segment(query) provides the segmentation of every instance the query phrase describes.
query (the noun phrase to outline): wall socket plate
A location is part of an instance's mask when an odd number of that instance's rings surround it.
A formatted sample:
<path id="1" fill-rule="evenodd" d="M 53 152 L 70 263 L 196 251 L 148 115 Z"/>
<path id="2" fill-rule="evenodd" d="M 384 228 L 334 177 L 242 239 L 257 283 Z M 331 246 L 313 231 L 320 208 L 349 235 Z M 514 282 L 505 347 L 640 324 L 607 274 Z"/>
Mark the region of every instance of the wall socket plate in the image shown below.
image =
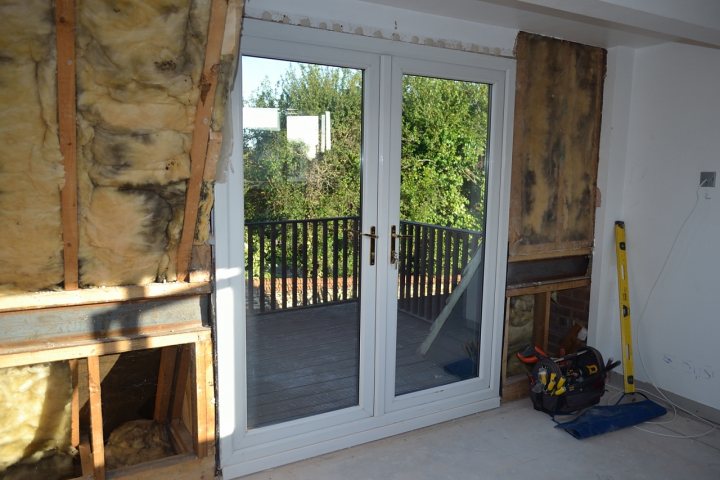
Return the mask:
<path id="1" fill-rule="evenodd" d="M 716 172 L 700 172 L 700 179 L 699 186 L 704 187 L 714 188 L 716 179 Z"/>

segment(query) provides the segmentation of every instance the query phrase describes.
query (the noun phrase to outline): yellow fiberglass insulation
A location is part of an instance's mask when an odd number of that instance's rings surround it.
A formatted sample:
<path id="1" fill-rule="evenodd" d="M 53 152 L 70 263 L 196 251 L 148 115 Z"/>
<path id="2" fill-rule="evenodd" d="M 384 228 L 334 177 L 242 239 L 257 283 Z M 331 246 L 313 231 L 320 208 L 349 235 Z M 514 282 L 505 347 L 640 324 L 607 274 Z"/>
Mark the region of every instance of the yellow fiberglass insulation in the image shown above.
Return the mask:
<path id="1" fill-rule="evenodd" d="M 142 419 L 127 422 L 116 428 L 110 435 L 105 449 L 106 463 L 109 470 L 163 458 L 172 455 L 173 451 L 165 425 L 149 420 Z"/>
<path id="2" fill-rule="evenodd" d="M 14 290 L 35 290 L 53 288 L 63 280 L 62 239 L 60 208 L 60 193 L 64 180 L 62 161 L 57 133 L 56 80 L 56 60 L 53 4 L 50 0 L 3 0 L 0 4 L 0 17 L 2 21 L 0 32 L 0 144 L 3 150 L 0 165 L 0 241 L 3 246 L 0 250 L 0 288 Z"/>
<path id="3" fill-rule="evenodd" d="M 78 118 L 78 161 L 80 244 L 80 280 L 83 285 L 123 285 L 175 280 L 175 255 L 182 228 L 186 186 L 190 165 L 189 154 L 209 19 L 210 0 L 80 0 L 78 4 L 77 50 Z"/>
<path id="4" fill-rule="evenodd" d="M 72 390 L 69 365 L 65 362 L 50 363 L 0 369 L 0 478 L 4 478 L 6 470 L 17 463 L 29 467 L 40 460 L 53 456 L 67 456 L 70 452 L 70 410 Z"/>

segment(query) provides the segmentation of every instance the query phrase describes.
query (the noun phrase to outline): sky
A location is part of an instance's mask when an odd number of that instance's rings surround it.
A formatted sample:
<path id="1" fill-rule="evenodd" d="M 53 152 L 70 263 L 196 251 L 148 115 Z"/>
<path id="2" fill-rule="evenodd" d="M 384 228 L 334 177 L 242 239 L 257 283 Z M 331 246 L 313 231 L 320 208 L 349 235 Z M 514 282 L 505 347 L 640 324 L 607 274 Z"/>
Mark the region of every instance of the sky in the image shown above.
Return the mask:
<path id="1" fill-rule="evenodd" d="M 295 62 L 291 62 L 271 59 L 243 56 L 242 59 L 242 94 L 244 100 L 249 99 L 252 94 L 261 84 L 266 77 L 273 86 L 290 67 Z"/>

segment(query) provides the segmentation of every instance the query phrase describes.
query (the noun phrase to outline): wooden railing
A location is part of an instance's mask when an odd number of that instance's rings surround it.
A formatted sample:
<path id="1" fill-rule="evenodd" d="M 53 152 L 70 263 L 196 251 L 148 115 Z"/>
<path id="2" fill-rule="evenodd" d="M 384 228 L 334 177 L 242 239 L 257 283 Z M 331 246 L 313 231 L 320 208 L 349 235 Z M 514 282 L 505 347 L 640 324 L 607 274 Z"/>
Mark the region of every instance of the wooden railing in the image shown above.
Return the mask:
<path id="1" fill-rule="evenodd" d="M 247 308 L 256 314 L 358 300 L 359 296 L 360 274 L 359 237 L 351 232 L 360 230 L 359 217 L 338 217 L 304 220 L 249 222 L 245 226 Z M 482 241 L 482 232 L 451 228 L 413 222 L 400 222 L 400 255 L 398 259 L 398 306 L 402 311 L 431 320 L 442 308 L 447 297 L 460 282 L 463 270 Z"/>

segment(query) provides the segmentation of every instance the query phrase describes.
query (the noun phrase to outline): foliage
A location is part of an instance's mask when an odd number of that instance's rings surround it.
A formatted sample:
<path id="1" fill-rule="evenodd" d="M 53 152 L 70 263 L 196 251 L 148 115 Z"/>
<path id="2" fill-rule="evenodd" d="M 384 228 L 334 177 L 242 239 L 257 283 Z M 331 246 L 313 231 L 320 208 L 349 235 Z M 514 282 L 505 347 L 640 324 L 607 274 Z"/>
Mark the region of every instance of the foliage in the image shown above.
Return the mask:
<path id="1" fill-rule="evenodd" d="M 360 175 L 362 99 L 362 72 L 348 69 L 300 64 L 287 72 L 274 87 L 265 82 L 250 99 L 249 106 L 278 108 L 281 116 L 281 132 L 246 130 L 245 135 L 245 195 L 246 221 L 316 218 L 360 215 Z M 485 177 L 483 161 L 486 146 L 488 91 L 487 85 L 414 76 L 404 76 L 403 87 L 401 219 L 476 230 L 483 228 Z M 326 110 L 332 114 L 332 148 L 308 160 L 302 143 L 288 141 L 283 130 L 288 115 L 322 115 Z"/>

